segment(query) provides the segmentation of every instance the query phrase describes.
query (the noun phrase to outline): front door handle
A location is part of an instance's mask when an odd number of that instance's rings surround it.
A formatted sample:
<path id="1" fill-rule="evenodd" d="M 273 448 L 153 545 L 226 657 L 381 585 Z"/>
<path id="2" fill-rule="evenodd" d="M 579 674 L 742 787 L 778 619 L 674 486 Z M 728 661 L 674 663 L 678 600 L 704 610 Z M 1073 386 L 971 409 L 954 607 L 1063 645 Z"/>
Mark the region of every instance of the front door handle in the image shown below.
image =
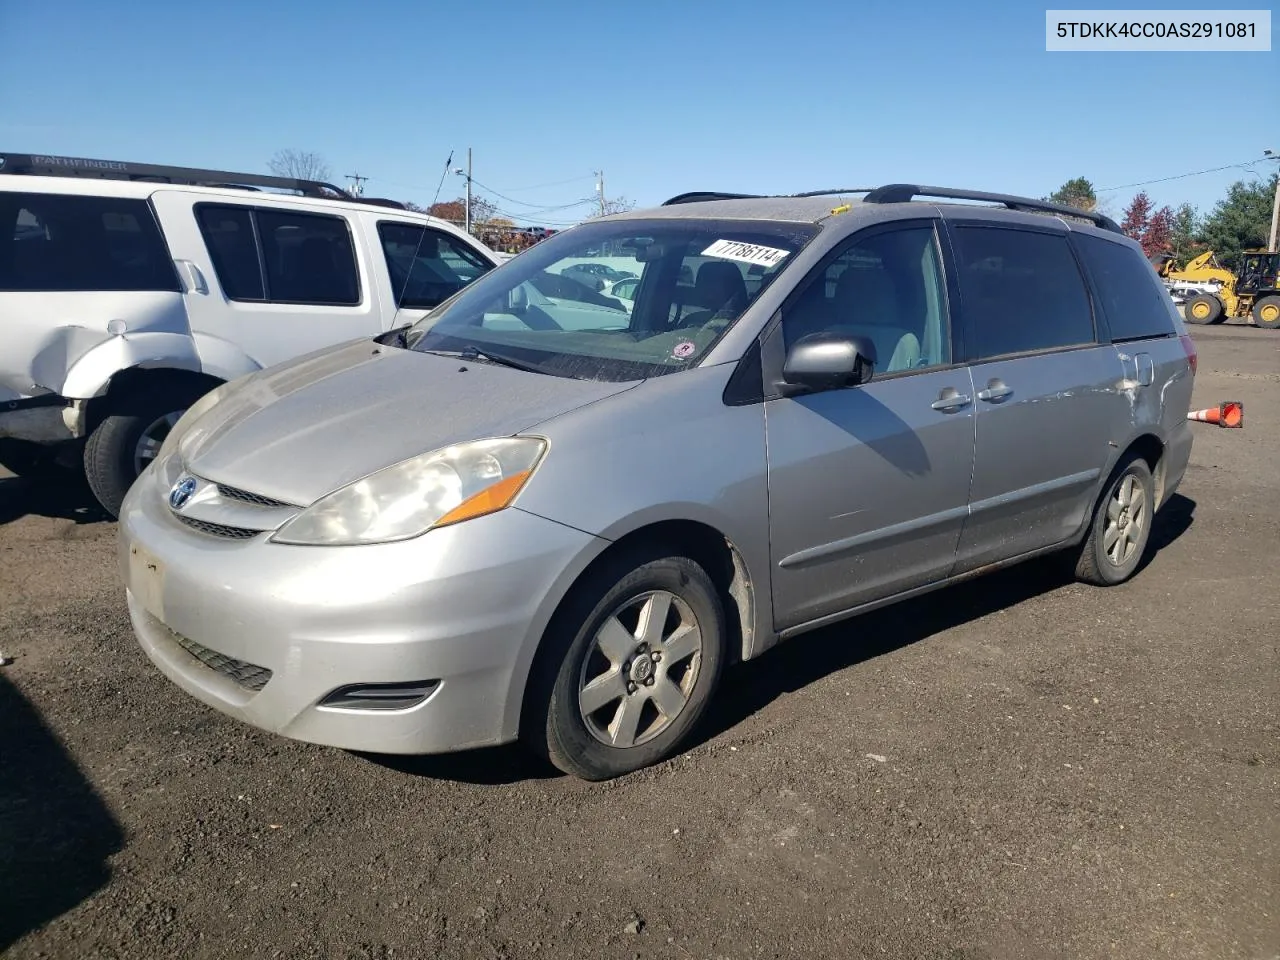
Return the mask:
<path id="1" fill-rule="evenodd" d="M 932 409 L 944 412 L 953 412 L 966 406 L 971 402 L 971 398 L 967 395 L 960 394 L 954 387 L 946 387 L 941 392 L 938 399 L 931 404 Z"/>
<path id="2" fill-rule="evenodd" d="M 1000 402 L 1004 399 L 1012 394 L 1014 390 L 998 379 L 993 379 L 988 382 L 987 387 L 977 393 L 977 399 L 988 402 Z"/>

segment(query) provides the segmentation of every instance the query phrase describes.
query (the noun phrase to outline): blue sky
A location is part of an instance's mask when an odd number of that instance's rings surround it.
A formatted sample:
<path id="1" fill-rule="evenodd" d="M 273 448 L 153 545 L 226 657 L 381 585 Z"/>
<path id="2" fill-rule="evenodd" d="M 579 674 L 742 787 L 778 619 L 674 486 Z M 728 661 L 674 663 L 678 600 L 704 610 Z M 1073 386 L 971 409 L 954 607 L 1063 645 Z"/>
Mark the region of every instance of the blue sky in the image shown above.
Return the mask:
<path id="1" fill-rule="evenodd" d="M 550 223 L 573 219 L 588 209 L 544 210 L 594 196 L 592 170 L 604 170 L 606 194 L 648 205 L 692 188 L 769 193 L 908 180 L 1042 196 L 1073 176 L 1084 175 L 1103 188 L 1240 163 L 1280 149 L 1280 53 L 1046 53 L 1044 5 L 1029 3 L 652 0 L 641 3 L 404 2 L 388 0 L 191 4 L 137 0 L 125 4 L 0 2 L 0 149 L 256 171 L 281 147 L 315 151 L 327 158 L 339 183 L 355 171 L 369 177 L 366 193 L 429 203 L 451 150 L 458 166 L 473 147 L 475 181 L 511 199 L 496 199 L 502 211 Z M 1157 203 L 1211 205 L 1231 182 L 1277 166 L 1260 164 L 1146 187 Z M 1135 189 L 1104 194 L 1117 216 Z M 463 179 L 449 176 L 440 199 L 459 195 Z"/>

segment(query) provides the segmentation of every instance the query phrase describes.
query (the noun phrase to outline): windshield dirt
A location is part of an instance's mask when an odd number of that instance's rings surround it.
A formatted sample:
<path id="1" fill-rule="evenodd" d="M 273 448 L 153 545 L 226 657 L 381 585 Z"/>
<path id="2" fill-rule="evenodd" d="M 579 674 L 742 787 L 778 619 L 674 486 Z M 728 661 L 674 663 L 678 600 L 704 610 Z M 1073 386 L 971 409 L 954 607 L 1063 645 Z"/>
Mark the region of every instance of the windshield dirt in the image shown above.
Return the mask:
<path id="1" fill-rule="evenodd" d="M 793 259 L 796 252 L 818 232 L 815 226 L 794 223 L 702 220 L 627 220 L 587 225 L 548 239 L 476 281 L 410 330 L 404 340 L 413 350 L 473 356 L 489 362 L 507 361 L 551 375 L 598 380 L 636 380 L 686 369 L 694 364 Z"/>

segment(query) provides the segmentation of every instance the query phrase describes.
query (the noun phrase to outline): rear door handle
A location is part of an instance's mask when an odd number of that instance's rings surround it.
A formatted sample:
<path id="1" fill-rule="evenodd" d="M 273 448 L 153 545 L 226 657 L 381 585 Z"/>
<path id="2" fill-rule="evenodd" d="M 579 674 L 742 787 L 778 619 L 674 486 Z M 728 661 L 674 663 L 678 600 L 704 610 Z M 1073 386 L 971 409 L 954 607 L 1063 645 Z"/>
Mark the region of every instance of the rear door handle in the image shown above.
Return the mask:
<path id="1" fill-rule="evenodd" d="M 967 395 L 960 394 L 953 386 L 942 389 L 938 399 L 931 404 L 932 409 L 944 412 L 952 412 L 960 409 L 971 403 L 971 398 Z"/>
<path id="2" fill-rule="evenodd" d="M 1012 394 L 1013 390 L 998 379 L 993 379 L 988 382 L 987 387 L 977 393 L 977 399 L 988 402 L 999 402 Z"/>

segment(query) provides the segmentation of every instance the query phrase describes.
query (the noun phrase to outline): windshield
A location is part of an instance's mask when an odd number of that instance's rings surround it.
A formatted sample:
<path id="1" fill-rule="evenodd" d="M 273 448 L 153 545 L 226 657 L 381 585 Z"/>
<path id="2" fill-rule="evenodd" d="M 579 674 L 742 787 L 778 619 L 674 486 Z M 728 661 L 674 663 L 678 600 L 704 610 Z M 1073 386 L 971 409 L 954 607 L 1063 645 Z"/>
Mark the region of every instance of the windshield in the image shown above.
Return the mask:
<path id="1" fill-rule="evenodd" d="M 608 381 L 635 380 L 679 371 L 694 365 L 818 231 L 814 225 L 776 222 L 654 219 L 594 223 L 577 227 L 544 241 L 474 282 L 408 331 L 405 341 L 411 349 L 426 352 L 469 352 L 495 360 L 508 359 L 535 371 L 559 376 Z"/>

